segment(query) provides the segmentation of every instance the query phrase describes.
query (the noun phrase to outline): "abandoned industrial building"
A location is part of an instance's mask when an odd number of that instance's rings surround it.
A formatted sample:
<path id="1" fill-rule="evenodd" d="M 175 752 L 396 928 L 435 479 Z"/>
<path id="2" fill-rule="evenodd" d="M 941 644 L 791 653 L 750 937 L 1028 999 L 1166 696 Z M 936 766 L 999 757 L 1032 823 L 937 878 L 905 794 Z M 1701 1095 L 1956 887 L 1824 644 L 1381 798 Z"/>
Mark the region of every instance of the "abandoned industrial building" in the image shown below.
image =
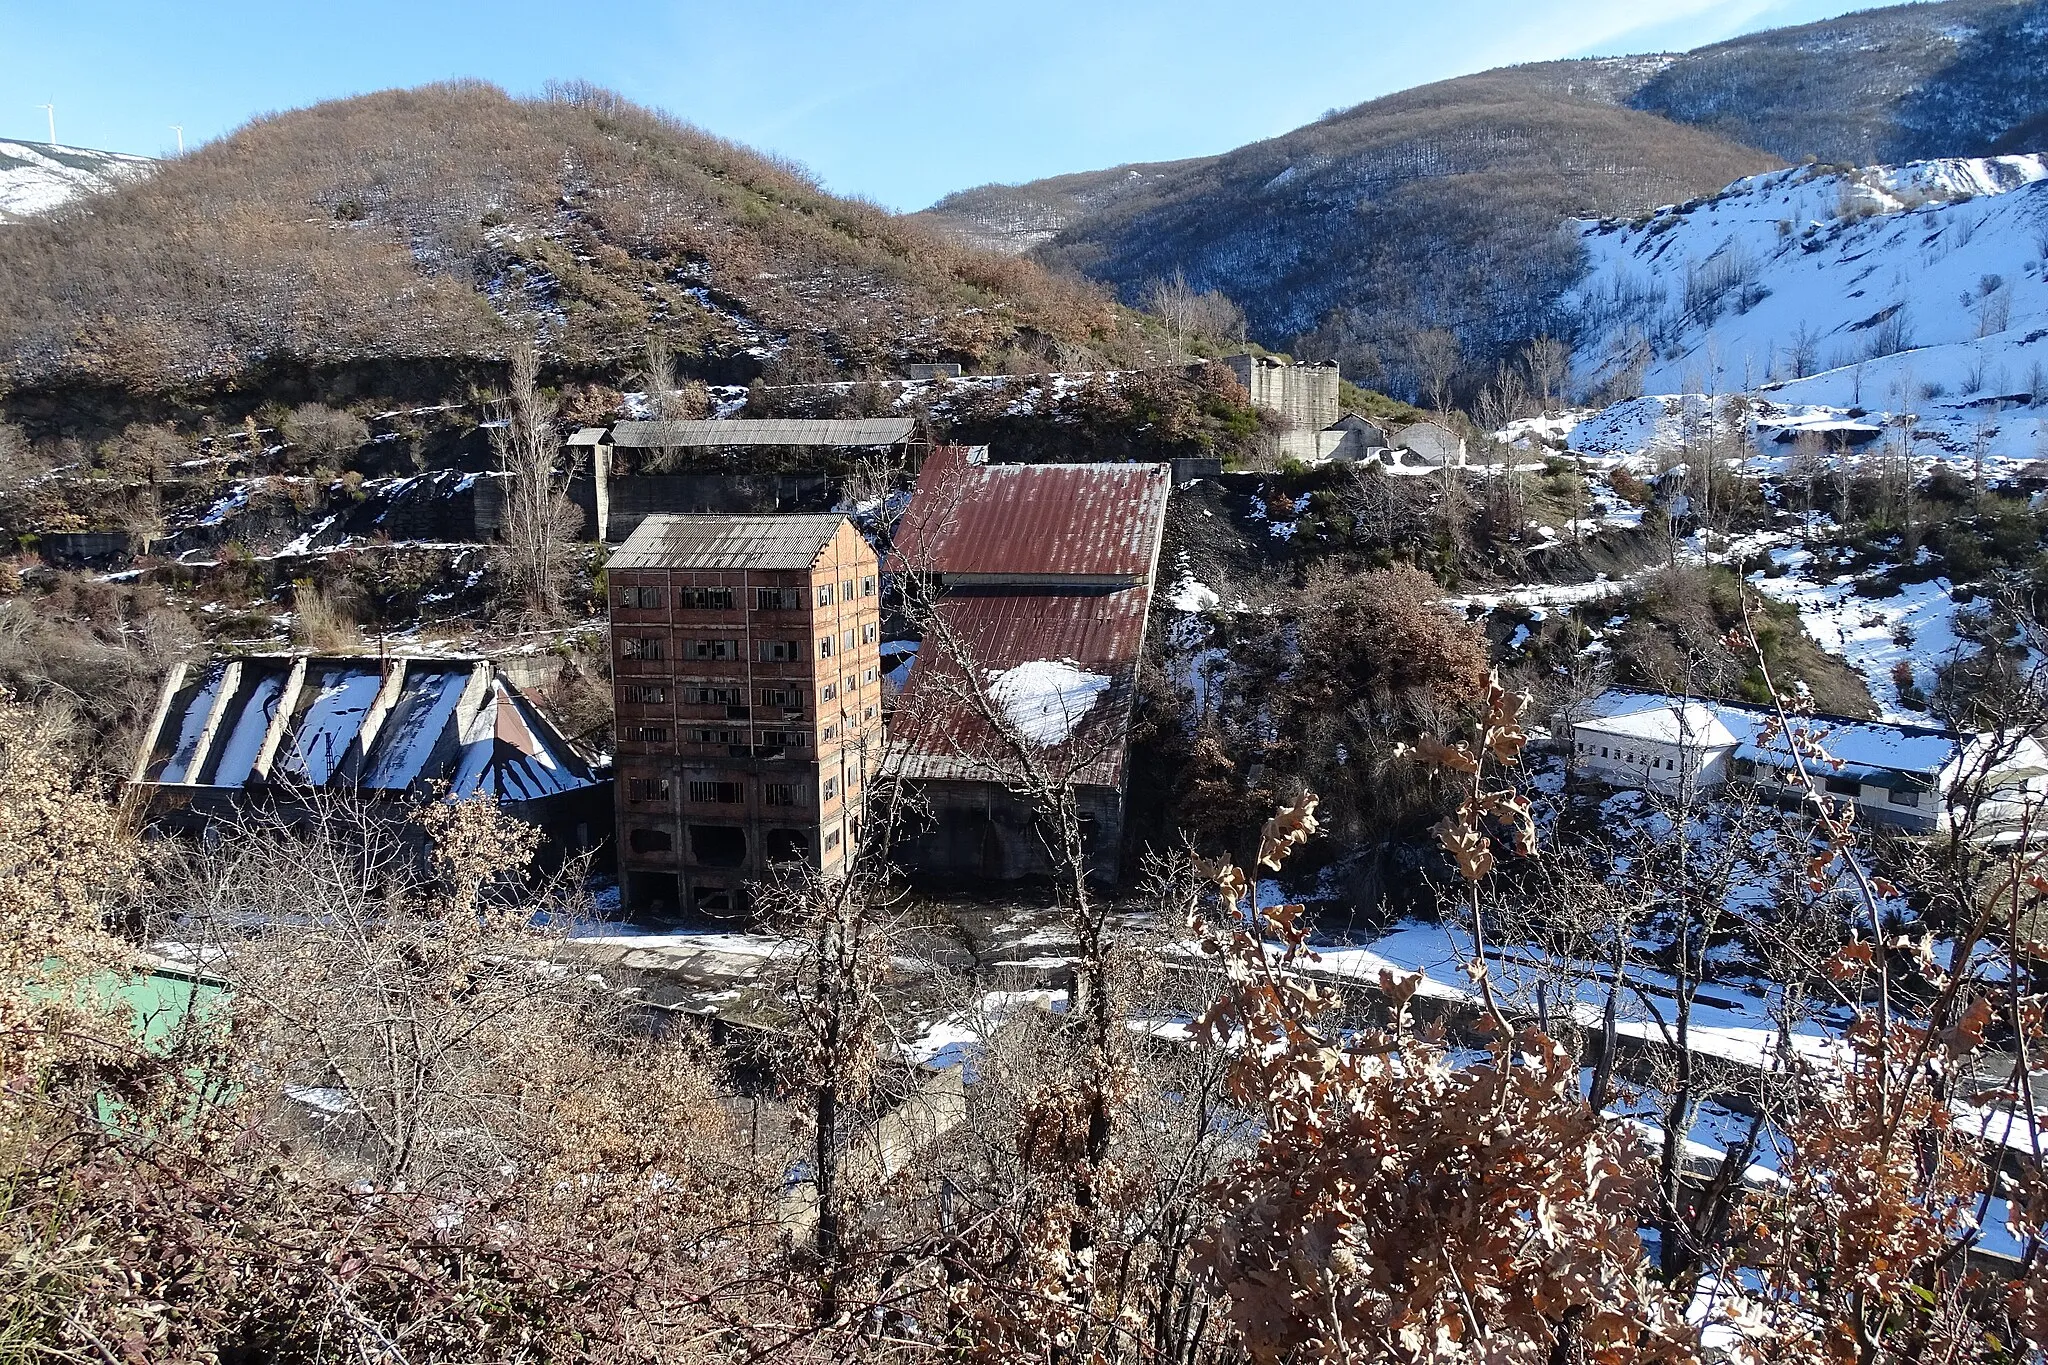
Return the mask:
<path id="1" fill-rule="evenodd" d="M 780 862 L 803 861 L 829 874 L 841 868 L 855 838 L 881 738 L 879 566 L 874 552 L 848 518 L 824 515 L 649 516 L 607 563 L 616 708 L 618 855 L 625 904 L 635 910 L 735 914 L 746 909 L 746 888 Z"/>
<path id="2" fill-rule="evenodd" d="M 589 466 L 572 485 L 572 494 L 584 506 L 586 535 L 601 542 L 622 542 L 651 514 L 823 513 L 834 502 L 834 484 L 824 464 L 865 453 L 893 452 L 900 462 L 914 466 L 915 422 L 909 418 L 859 419 L 712 419 L 681 421 L 622 421 L 611 427 L 584 427 L 567 438 L 573 467 Z"/>
<path id="3" fill-rule="evenodd" d="M 900 698 L 887 760 L 890 774 L 915 786 L 930 802 L 931 825 L 908 835 L 896 853 L 914 872 L 966 878 L 1012 879 L 1055 871 L 1041 809 L 1020 793 L 1020 745 L 1027 745 L 1041 771 L 1075 787 L 1090 874 L 1111 881 L 1120 869 L 1130 718 L 1171 483 L 1167 466 L 1144 464 L 997 464 L 984 451 L 940 446 L 926 462 L 897 532 L 891 570 L 927 580 L 936 592 L 934 630 L 928 631 Z"/>
<path id="4" fill-rule="evenodd" d="M 244 809 L 252 798 L 288 801 L 314 790 L 375 797 L 491 795 L 522 819 L 538 824 L 561 849 L 584 848 L 603 838 L 608 824 L 608 773 L 569 741 L 492 660 L 460 655 L 379 656 L 252 653 L 173 667 L 162 687 L 154 714 L 139 743 L 130 779 L 157 828 L 191 834 Z"/>

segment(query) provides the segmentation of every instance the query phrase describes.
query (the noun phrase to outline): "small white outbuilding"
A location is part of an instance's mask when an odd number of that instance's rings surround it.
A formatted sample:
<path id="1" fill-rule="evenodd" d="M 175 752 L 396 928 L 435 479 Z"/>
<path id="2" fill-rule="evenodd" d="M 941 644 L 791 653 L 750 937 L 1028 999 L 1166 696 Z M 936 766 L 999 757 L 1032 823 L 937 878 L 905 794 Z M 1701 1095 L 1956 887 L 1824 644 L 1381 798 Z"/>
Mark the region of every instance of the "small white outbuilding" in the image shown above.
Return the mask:
<path id="1" fill-rule="evenodd" d="M 1658 695 L 1609 693 L 1594 704 L 1595 715 L 1573 722 L 1569 729 L 1575 765 L 1581 773 L 1618 787 L 1641 788 L 1676 793 L 1683 789 L 1700 790 L 1719 786 L 1727 779 L 1729 763 L 1743 738 L 1725 723 L 1716 706 L 1705 702 Z"/>

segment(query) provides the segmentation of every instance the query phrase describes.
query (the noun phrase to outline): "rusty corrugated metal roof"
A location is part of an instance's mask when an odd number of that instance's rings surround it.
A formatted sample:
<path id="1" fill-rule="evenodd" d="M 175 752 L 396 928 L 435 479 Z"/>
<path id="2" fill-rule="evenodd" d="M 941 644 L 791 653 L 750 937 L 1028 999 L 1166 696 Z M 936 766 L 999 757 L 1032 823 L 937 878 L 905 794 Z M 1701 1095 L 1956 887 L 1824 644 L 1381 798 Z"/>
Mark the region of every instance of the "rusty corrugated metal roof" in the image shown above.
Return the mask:
<path id="1" fill-rule="evenodd" d="M 810 568 L 847 519 L 837 513 L 813 514 L 711 515 L 649 515 L 606 562 L 609 569 L 668 569 L 707 570 L 739 569 L 793 570 Z"/>
<path id="2" fill-rule="evenodd" d="M 1118 463 L 1009 465 L 968 463 L 964 447 L 939 447 L 926 462 L 910 504 L 896 531 L 893 568 L 942 574 L 949 579 L 1004 578 L 1147 581 L 1155 562 L 1172 481 L 1167 465 Z"/>
<path id="3" fill-rule="evenodd" d="M 613 442 L 619 448 L 705 448 L 746 446 L 827 446 L 860 447 L 890 446 L 909 441 L 916 427 L 912 418 L 861 418 L 857 419 L 714 419 L 675 421 L 624 421 L 613 426 Z"/>
<path id="4" fill-rule="evenodd" d="M 955 593 L 936 604 L 948 633 L 959 642 L 964 659 L 946 649 L 936 633 L 927 636 L 897 706 L 891 765 L 910 779 L 994 781 L 1015 763 L 1010 750 L 962 685 L 967 667 L 975 669 L 984 689 L 992 676 L 1034 661 L 1062 662 L 1109 679 L 1107 691 L 1089 707 L 1065 742 L 1049 748 L 1055 765 L 1073 764 L 1075 780 L 1087 785 L 1120 787 L 1124 779 L 1128 725 L 1150 591 L 1140 587 L 1100 593 Z"/>

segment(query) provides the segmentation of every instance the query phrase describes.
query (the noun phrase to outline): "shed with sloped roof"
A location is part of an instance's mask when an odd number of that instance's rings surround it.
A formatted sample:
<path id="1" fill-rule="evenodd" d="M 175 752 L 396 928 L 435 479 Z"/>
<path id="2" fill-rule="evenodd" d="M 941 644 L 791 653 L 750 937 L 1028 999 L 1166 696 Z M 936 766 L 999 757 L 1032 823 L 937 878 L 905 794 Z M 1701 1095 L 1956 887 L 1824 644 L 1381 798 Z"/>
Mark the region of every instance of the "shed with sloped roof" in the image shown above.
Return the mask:
<path id="1" fill-rule="evenodd" d="M 246 654 L 175 666 L 165 680 L 151 723 L 139 744 L 129 779 L 160 824 L 190 833 L 238 811 L 251 798 L 288 801 L 311 792 L 338 792 L 366 798 L 491 796 L 547 831 L 558 845 L 581 848 L 601 838 L 609 803 L 609 769 L 562 734 L 536 704 L 484 657 L 443 654 L 392 656 L 298 654 Z"/>

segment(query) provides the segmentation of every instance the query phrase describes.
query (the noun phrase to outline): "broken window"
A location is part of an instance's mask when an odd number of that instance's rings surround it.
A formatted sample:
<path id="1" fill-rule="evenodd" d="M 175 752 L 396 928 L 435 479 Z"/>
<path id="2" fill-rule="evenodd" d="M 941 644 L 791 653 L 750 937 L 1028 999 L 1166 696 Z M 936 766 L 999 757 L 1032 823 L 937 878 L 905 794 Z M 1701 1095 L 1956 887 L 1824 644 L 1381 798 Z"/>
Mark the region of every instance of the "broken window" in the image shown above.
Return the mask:
<path id="1" fill-rule="evenodd" d="M 706 866 L 719 867 L 737 867 L 745 864 L 747 848 L 745 831 L 737 827 L 693 824 L 688 827 L 691 854 L 694 860 Z"/>
<path id="2" fill-rule="evenodd" d="M 741 783 L 724 780 L 693 780 L 688 783 L 689 799 L 692 803 L 737 804 L 743 800 Z"/>
<path id="3" fill-rule="evenodd" d="M 811 857 L 811 840 L 808 831 L 796 829 L 769 829 L 765 836 L 765 858 L 770 863 L 808 862 Z"/>
<path id="4" fill-rule="evenodd" d="M 679 606 L 693 610 L 730 610 L 734 604 L 734 590 L 729 587 L 691 587 L 680 590 Z"/>
<path id="5" fill-rule="evenodd" d="M 651 828 L 638 828 L 631 831 L 629 838 L 630 848 L 637 853 L 655 853 L 672 851 L 673 845 L 672 835 L 668 830 Z"/>

